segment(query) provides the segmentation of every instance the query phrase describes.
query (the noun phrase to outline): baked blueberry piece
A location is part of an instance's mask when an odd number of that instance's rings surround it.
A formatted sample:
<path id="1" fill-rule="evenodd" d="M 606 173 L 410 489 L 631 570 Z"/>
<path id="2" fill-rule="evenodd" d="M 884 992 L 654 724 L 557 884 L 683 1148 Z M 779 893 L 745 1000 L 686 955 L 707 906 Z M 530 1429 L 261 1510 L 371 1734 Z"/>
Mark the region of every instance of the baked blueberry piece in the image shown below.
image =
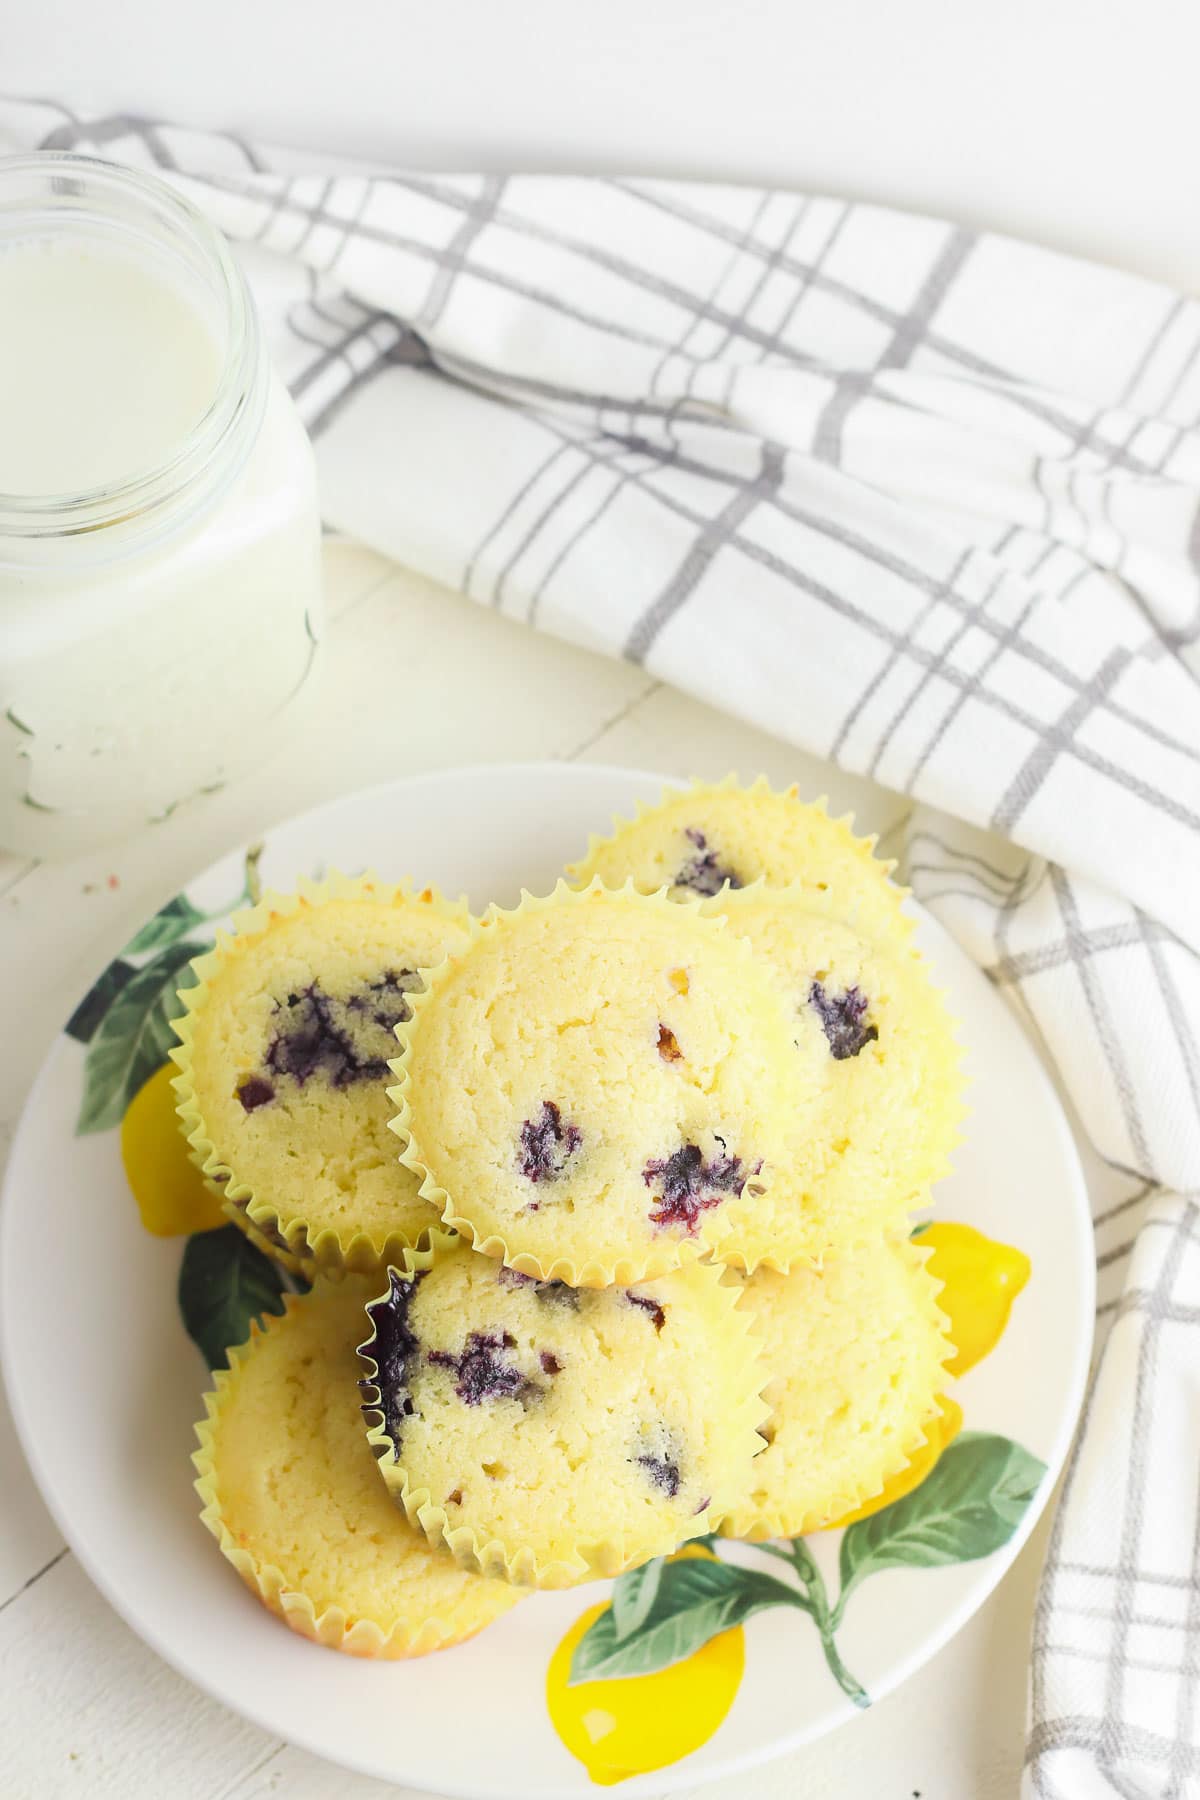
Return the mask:
<path id="1" fill-rule="evenodd" d="M 466 906 L 445 901 L 432 890 L 335 877 L 289 897 L 269 896 L 193 965 L 198 983 L 181 995 L 187 1013 L 177 1024 L 178 1110 L 194 1157 L 225 1200 L 229 1214 L 268 1252 L 293 1267 L 374 1271 L 409 1247 L 443 1237 L 436 1212 L 419 1194 L 419 1178 L 399 1163 L 387 1093 L 397 1025 L 406 1020 L 427 968 L 468 941 Z"/>
<path id="2" fill-rule="evenodd" d="M 696 1263 L 638 1287 L 583 1290 L 531 1279 L 461 1246 L 390 1269 L 388 1291 L 368 1307 L 373 1334 L 364 1345 L 364 1400 L 381 1472 L 411 1518 L 469 1569 L 527 1585 L 558 1587 L 622 1571 L 707 1531 L 745 1489 L 759 1438 L 763 1375 L 745 1317 L 717 1267 Z"/>
<path id="3" fill-rule="evenodd" d="M 201 1448 L 194 1455 L 205 1523 L 250 1589 L 295 1631 L 329 1647 L 366 1657 L 400 1658 L 425 1654 L 471 1637 L 520 1598 L 513 1586 L 465 1573 L 446 1552 L 435 1550 L 391 1502 L 363 1434 L 356 1379 L 360 1372 L 354 1347 L 365 1329 L 364 1294 L 353 1276 L 344 1287 L 289 1300 L 283 1316 L 268 1315 L 216 1379 L 216 1389 L 206 1397 L 207 1416 L 197 1428 Z"/>
<path id="4" fill-rule="evenodd" d="M 421 1194 L 441 1206 L 445 1223 L 522 1273 L 584 1287 L 633 1282 L 679 1265 L 689 1253 L 732 1241 L 753 1228 L 763 1194 L 787 1162 L 795 1076 L 791 1011 L 770 976 L 723 921 L 628 890 L 571 892 L 562 883 L 551 897 L 485 915 L 466 950 L 451 955 L 398 1033 L 405 1050 L 396 1064 L 404 1161 L 425 1179 Z"/>
<path id="5" fill-rule="evenodd" d="M 793 1107 L 797 1126 L 792 1157 L 734 1243 L 717 1251 L 724 1258 L 753 1268 L 761 1260 L 781 1270 L 868 1242 L 886 1232 L 906 1233 L 911 1211 L 927 1203 L 929 1186 L 946 1172 L 963 1115 L 961 1057 L 950 1016 L 921 956 L 903 941 L 881 946 L 808 907 L 804 888 L 770 889 L 761 884 L 716 896 L 701 908 L 722 915 L 772 976 L 790 1011 L 793 1041 Z"/>
<path id="6" fill-rule="evenodd" d="M 668 790 L 659 804 L 640 807 L 633 821 L 618 820 L 609 838 L 593 837 L 582 860 L 567 871 L 572 881 L 581 886 L 596 876 L 614 887 L 630 878 L 639 890 L 648 893 L 665 887 L 672 898 L 707 897 L 762 881 L 770 887 L 798 886 L 805 892 L 810 909 L 838 918 L 869 939 L 907 941 L 912 924 L 901 910 L 905 892 L 889 879 L 892 864 L 874 858 L 874 839 L 854 836 L 849 818 L 830 818 L 823 802 L 803 803 L 795 787 L 775 793 L 763 777 L 744 788 L 732 776 L 715 786 L 697 783 L 684 790 Z"/>

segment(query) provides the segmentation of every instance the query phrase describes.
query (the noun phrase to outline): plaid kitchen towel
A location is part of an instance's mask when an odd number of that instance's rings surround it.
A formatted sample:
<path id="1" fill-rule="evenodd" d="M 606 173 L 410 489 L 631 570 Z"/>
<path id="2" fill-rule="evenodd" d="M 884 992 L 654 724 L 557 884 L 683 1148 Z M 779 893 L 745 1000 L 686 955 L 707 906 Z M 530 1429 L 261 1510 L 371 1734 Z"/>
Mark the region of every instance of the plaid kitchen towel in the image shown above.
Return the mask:
<path id="1" fill-rule="evenodd" d="M 908 879 L 1039 1033 L 1090 1140 L 1102 1320 L 1108 1328 L 1055 1524 L 1033 1641 L 1026 1792 L 1049 1800 L 1200 1795 L 1200 305 L 1152 283 L 944 222 L 808 195 L 670 181 L 374 174 L 126 117 L 81 121 L 57 106 L 11 104 L 0 111 L 0 142 L 82 150 L 165 171 L 238 243 L 283 372 L 316 438 L 327 521 L 514 618 L 637 663 L 698 696 L 914 797 L 905 855 Z"/>

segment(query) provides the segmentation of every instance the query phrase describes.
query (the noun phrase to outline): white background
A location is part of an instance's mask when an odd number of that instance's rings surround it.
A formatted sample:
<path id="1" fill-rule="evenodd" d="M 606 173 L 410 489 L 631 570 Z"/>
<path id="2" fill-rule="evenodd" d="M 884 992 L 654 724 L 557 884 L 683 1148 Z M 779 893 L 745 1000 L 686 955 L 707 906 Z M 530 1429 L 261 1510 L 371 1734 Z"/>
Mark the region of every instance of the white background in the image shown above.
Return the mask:
<path id="1" fill-rule="evenodd" d="M 1181 0 L 840 0 L 434 0 L 418 9 L 406 0 L 0 0 L 0 90 L 65 99 L 79 111 L 116 108 L 416 166 L 620 169 L 773 182 L 899 203 L 1022 234 L 1200 289 L 1200 8 Z M 194 869 L 277 818 L 377 776 L 394 667 L 416 630 L 456 666 L 456 706 L 432 694 L 385 750 L 398 771 L 491 757 L 580 756 L 716 775 L 737 764 L 816 789 L 827 783 L 808 759 L 663 690 L 646 676 L 546 641 L 390 571 L 377 557 L 329 548 L 332 691 L 365 722 L 352 747 L 318 735 L 149 842 L 52 870 L 0 856 L 0 952 L 7 1027 L 0 1048 L 0 1139 L 12 1129 L 38 1059 L 91 974 Z M 379 1800 L 399 1792 L 344 1775 L 240 1722 L 177 1679 L 118 1622 L 64 1548 L 29 1482 L 0 1401 L 0 1788 L 5 1800 L 162 1800 Z M 1027 1645 L 1042 1531 L 990 1603 L 929 1669 L 847 1731 L 754 1777 L 760 1800 L 1016 1800 Z M 837 777 L 827 785 L 878 827 L 896 818 L 895 800 Z M 714 1789 L 720 1800 L 743 1800 L 745 1782 Z"/>
<path id="2" fill-rule="evenodd" d="M 1200 288 L 1200 163 L 1196 97 L 1200 58 L 1200 8 L 1184 0 L 736 0 L 355 0 L 0 0 L 0 89 L 190 121 L 426 167 L 592 167 L 773 182 L 904 204 L 1019 233 Z"/>

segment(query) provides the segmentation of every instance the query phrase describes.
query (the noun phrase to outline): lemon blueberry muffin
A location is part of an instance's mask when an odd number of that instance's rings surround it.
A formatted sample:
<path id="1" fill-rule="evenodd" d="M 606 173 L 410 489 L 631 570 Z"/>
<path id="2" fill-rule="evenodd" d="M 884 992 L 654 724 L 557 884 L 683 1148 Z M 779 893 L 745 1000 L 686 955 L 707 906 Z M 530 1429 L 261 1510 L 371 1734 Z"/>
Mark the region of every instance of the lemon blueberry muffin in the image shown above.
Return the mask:
<path id="1" fill-rule="evenodd" d="M 396 1658 L 425 1654 L 470 1637 L 509 1609 L 520 1594 L 512 1585 L 471 1575 L 430 1544 L 392 1502 L 364 1435 L 356 1381 L 361 1372 L 355 1348 L 366 1327 L 365 1294 L 353 1279 L 348 1286 L 288 1301 L 285 1315 L 269 1317 L 216 1378 L 216 1391 L 206 1396 L 207 1418 L 196 1428 L 201 1447 L 194 1455 L 205 1523 L 251 1590 L 295 1631 L 330 1647 L 365 1656 Z"/>
<path id="2" fill-rule="evenodd" d="M 809 912 L 803 886 L 781 890 L 756 886 L 705 901 L 701 910 L 719 912 L 732 930 L 747 940 L 786 998 L 793 1022 L 796 1117 L 801 1126 L 789 1169 L 765 1194 L 737 1247 L 752 1267 L 761 1258 L 784 1270 L 798 1257 L 817 1262 L 827 1252 L 865 1242 L 885 1230 L 904 1231 L 908 1213 L 924 1202 L 929 1185 L 945 1173 L 962 1116 L 960 1052 L 942 996 L 933 986 L 921 956 L 896 941 L 884 949 L 826 916 Z"/>
<path id="3" fill-rule="evenodd" d="M 466 906 L 445 901 L 434 892 L 338 878 L 287 898 L 270 896 L 194 964 L 199 984 L 181 994 L 187 1013 L 177 1024 L 178 1110 L 195 1159 L 225 1195 L 227 1210 L 266 1250 L 295 1266 L 372 1270 L 439 1230 L 436 1211 L 418 1195 L 419 1179 L 399 1162 L 387 1092 L 395 1026 L 406 1019 L 425 970 L 468 942 Z"/>
<path id="4" fill-rule="evenodd" d="M 802 803 L 794 786 L 777 794 L 762 777 L 746 788 L 731 777 L 717 785 L 694 784 L 686 790 L 668 791 L 657 806 L 640 806 L 634 821 L 618 821 L 610 838 L 592 837 L 585 857 L 567 871 L 579 886 L 596 877 L 614 887 L 631 878 L 635 887 L 648 893 L 666 886 L 672 898 L 710 897 L 725 889 L 741 889 L 761 879 L 770 887 L 798 885 L 806 895 L 810 909 L 843 919 L 868 938 L 908 940 L 912 923 L 901 910 L 905 892 L 888 879 L 893 864 L 880 862 L 873 856 L 874 838 L 855 838 L 848 818 L 831 819 L 823 803 Z"/>
<path id="5" fill-rule="evenodd" d="M 786 1275 L 763 1268 L 750 1277 L 727 1270 L 725 1279 L 740 1289 L 739 1308 L 748 1314 L 768 1375 L 763 1395 L 772 1412 L 760 1429 L 768 1444 L 751 1465 L 749 1482 L 721 1525 L 724 1535 L 753 1539 L 799 1535 L 842 1516 L 881 1492 L 886 1481 L 909 1463 L 935 1413 L 945 1360 L 953 1353 L 936 1301 L 939 1285 L 925 1268 L 925 1253 L 907 1239 L 882 1240 L 858 1252 L 830 1259 L 821 1272 L 801 1265 Z"/>
<path id="6" fill-rule="evenodd" d="M 460 1246 L 436 1253 L 410 1253 L 402 1270 L 389 1269 L 389 1291 L 367 1307 L 374 1333 L 363 1345 L 366 1408 L 378 1402 L 370 1435 L 384 1477 L 412 1519 L 470 1569 L 532 1586 L 559 1587 L 624 1570 L 707 1531 L 747 1485 L 758 1439 L 763 1375 L 746 1319 L 716 1266 L 694 1262 L 653 1282 L 594 1290 L 535 1280 Z"/>
<path id="7" fill-rule="evenodd" d="M 692 1248 L 710 1248 L 749 1231 L 766 1187 L 783 1162 L 795 1104 L 791 1012 L 746 944 L 698 909 L 595 885 L 578 893 L 561 884 L 547 900 L 527 896 L 513 913 L 493 909 L 474 930 L 470 947 L 449 957 L 401 1030 L 397 1129 L 407 1140 L 403 1160 L 426 1178 L 421 1192 L 441 1205 L 445 1222 L 523 1273 L 588 1287 L 635 1281 L 676 1267 Z"/>

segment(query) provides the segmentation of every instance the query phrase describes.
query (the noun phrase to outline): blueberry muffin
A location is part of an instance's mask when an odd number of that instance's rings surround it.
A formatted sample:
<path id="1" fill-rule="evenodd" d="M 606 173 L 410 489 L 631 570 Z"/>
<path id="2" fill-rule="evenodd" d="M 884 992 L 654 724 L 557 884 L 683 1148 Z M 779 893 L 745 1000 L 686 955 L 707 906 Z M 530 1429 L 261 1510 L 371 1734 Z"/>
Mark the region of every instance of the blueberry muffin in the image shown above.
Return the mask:
<path id="1" fill-rule="evenodd" d="M 884 1231 L 904 1232 L 912 1210 L 926 1202 L 930 1185 L 946 1172 L 963 1114 L 960 1051 L 943 999 L 918 952 L 895 941 L 886 950 L 826 916 L 808 911 L 805 888 L 769 889 L 760 883 L 741 891 L 726 890 L 701 908 L 724 916 L 731 930 L 746 939 L 786 1000 L 792 1018 L 795 1115 L 800 1127 L 790 1167 L 771 1185 L 734 1249 L 752 1267 L 760 1260 L 785 1271 L 797 1259 L 819 1262 L 823 1254 L 869 1241 Z"/>
<path id="2" fill-rule="evenodd" d="M 763 1268 L 750 1277 L 727 1270 L 725 1278 L 740 1290 L 739 1308 L 749 1317 L 768 1375 L 762 1395 L 772 1411 L 760 1430 L 767 1443 L 752 1465 L 748 1484 L 721 1523 L 723 1535 L 756 1539 L 799 1535 L 840 1518 L 880 1492 L 887 1480 L 904 1468 L 924 1440 L 925 1427 L 935 1414 L 945 1361 L 953 1352 L 936 1301 L 939 1285 L 925 1269 L 925 1253 L 907 1239 L 880 1241 L 863 1250 L 829 1260 L 822 1271 L 800 1266 L 786 1276 Z"/>
<path id="3" fill-rule="evenodd" d="M 867 938 L 907 941 L 912 924 L 900 909 L 906 893 L 888 879 L 893 865 L 874 858 L 874 838 L 855 838 L 849 818 L 831 819 L 823 803 L 802 803 L 794 786 L 777 794 L 762 777 L 744 789 L 732 776 L 717 785 L 696 784 L 685 790 L 669 790 L 657 806 L 640 806 L 634 821 L 618 821 L 611 837 L 592 837 L 585 857 L 567 871 L 574 884 L 583 885 L 595 877 L 614 887 L 630 879 L 642 893 L 665 887 L 672 898 L 713 896 L 725 889 L 741 889 L 761 879 L 769 886 L 799 886 L 812 910 L 842 919 Z"/>
<path id="4" fill-rule="evenodd" d="M 387 1091 L 396 1025 L 407 1019 L 425 970 L 468 942 L 468 909 L 424 890 L 336 878 L 289 897 L 272 896 L 238 920 L 235 935 L 220 934 L 216 949 L 192 964 L 199 984 L 181 993 L 186 1015 L 176 1023 L 177 1107 L 194 1159 L 225 1198 L 226 1210 L 263 1248 L 294 1268 L 375 1270 L 440 1230 L 436 1211 L 419 1195 L 419 1178 L 399 1163 Z"/>
<path id="5" fill-rule="evenodd" d="M 571 891 L 561 884 L 547 900 L 527 896 L 513 913 L 493 909 L 475 929 L 469 947 L 446 960 L 398 1033 L 404 1049 L 396 1064 L 404 1163 L 423 1177 L 422 1194 L 442 1207 L 444 1221 L 485 1252 L 536 1278 L 584 1286 L 630 1283 L 679 1265 L 691 1250 L 739 1240 L 754 1229 L 763 1194 L 785 1161 L 795 1108 L 792 1016 L 766 970 L 722 920 L 627 889 Z"/>
<path id="6" fill-rule="evenodd" d="M 562 1587 L 624 1570 L 707 1531 L 745 1489 L 757 1448 L 763 1376 L 744 1316 L 716 1267 L 695 1262 L 653 1282 L 590 1291 L 532 1279 L 460 1246 L 435 1254 L 409 1253 L 403 1269 L 389 1271 L 389 1291 L 367 1308 L 374 1331 L 362 1347 L 370 1438 L 383 1474 L 413 1521 L 471 1570 L 533 1587 Z"/>
<path id="7" fill-rule="evenodd" d="M 464 1572 L 445 1551 L 435 1550 L 391 1501 L 364 1436 L 356 1379 L 360 1373 L 355 1347 L 365 1328 L 365 1290 L 354 1280 L 335 1290 L 288 1301 L 284 1316 L 270 1316 L 216 1377 L 216 1391 L 206 1396 L 206 1418 L 196 1427 L 201 1447 L 194 1455 L 203 1521 L 249 1588 L 296 1632 L 326 1646 L 366 1657 L 398 1658 L 422 1655 L 468 1638 L 508 1610 L 520 1596 L 518 1588 Z"/>

